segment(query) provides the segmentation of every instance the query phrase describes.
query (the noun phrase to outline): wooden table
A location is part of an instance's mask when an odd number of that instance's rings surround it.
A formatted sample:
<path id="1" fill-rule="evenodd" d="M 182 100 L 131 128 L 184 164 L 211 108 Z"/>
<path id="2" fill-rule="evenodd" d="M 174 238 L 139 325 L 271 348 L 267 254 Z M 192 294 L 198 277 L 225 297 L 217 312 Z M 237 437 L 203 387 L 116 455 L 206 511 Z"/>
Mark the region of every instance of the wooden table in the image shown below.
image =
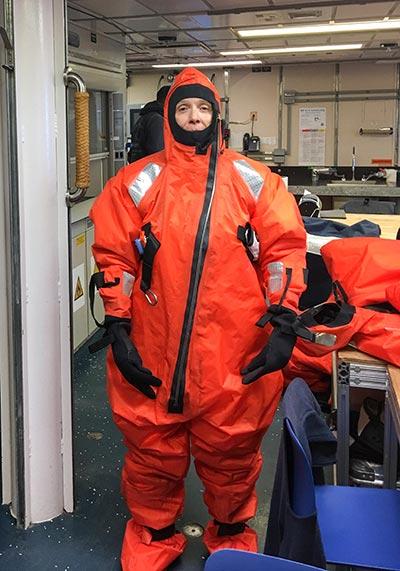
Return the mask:
<path id="1" fill-rule="evenodd" d="M 345 224 L 350 225 L 354 224 L 362 220 L 369 220 L 379 225 L 381 229 L 381 237 L 384 238 L 395 239 L 398 231 L 400 227 L 400 215 L 396 214 L 392 215 L 374 214 L 360 214 L 346 213 L 346 218 L 338 220 L 340 222 Z"/>
<path id="2" fill-rule="evenodd" d="M 392 402 L 393 408 L 393 419 L 395 423 L 396 427 L 396 431 L 400 439 L 400 368 L 396 367 L 392 365 L 388 365 L 389 379 L 389 397 Z"/>

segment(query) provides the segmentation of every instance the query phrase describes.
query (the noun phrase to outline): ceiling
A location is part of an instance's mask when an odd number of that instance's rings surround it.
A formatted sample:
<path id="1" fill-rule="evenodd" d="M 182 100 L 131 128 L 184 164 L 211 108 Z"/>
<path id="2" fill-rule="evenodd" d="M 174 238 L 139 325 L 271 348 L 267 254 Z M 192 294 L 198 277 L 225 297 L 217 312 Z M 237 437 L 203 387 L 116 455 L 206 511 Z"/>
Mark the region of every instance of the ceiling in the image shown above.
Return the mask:
<path id="1" fill-rule="evenodd" d="M 379 61 L 400 61 L 400 30 L 392 31 L 358 32 L 324 35 L 311 34 L 306 36 L 247 39 L 240 39 L 237 30 L 241 28 L 260 28 L 295 25 L 309 25 L 336 22 L 379 20 L 385 18 L 400 18 L 400 1 L 346 0 L 342 1 L 324 0 L 116 0 L 68 0 L 68 19 L 80 26 L 126 44 L 127 71 L 152 70 L 152 64 L 168 64 L 183 63 L 228 60 L 260 59 L 266 64 L 294 64 L 302 62 Z M 235 56 L 221 56 L 219 52 L 230 50 L 293 47 L 326 44 L 326 51 L 310 54 L 305 53 L 287 54 Z M 363 43 L 361 50 L 329 52 L 329 44 Z"/>

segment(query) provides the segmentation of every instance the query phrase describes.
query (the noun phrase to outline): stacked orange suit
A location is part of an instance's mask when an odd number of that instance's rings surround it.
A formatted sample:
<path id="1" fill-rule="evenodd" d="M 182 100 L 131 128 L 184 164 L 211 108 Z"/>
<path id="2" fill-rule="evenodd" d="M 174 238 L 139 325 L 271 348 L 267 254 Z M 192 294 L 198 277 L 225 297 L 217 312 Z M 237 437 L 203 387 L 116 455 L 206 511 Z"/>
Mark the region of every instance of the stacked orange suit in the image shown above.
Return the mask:
<path id="1" fill-rule="evenodd" d="M 331 333 L 336 335 L 336 344 L 330 347 L 309 343 L 299 338 L 288 365 L 284 369 L 286 384 L 297 376 L 303 376 L 314 392 L 323 392 L 329 384 L 329 376 L 332 371 L 331 352 L 344 347 L 350 343 L 362 351 L 400 367 L 400 241 L 375 237 L 351 237 L 332 241 L 321 248 L 321 253 L 331 278 L 340 288 L 343 301 L 336 305 L 332 294 L 330 301 L 305 311 L 302 316 L 315 312 L 316 318 L 312 326 L 313 332 Z"/>
<path id="2" fill-rule="evenodd" d="M 270 263 L 281 262 L 284 268 L 293 268 L 284 304 L 294 309 L 304 288 L 305 232 L 293 198 L 287 191 L 280 177 L 264 166 L 218 144 L 214 164 L 211 144 L 205 154 L 196 154 L 194 147 L 179 143 L 173 138 L 166 112 L 164 130 L 165 150 L 124 167 L 108 183 L 90 213 L 95 226 L 94 257 L 107 282 L 118 282 L 116 286 L 101 289 L 106 315 L 132 319 L 131 336 L 147 368 L 162 381 L 155 400 L 150 400 L 129 385 L 118 370 L 110 351 L 107 361 L 109 397 L 115 421 L 123 433 L 128 450 L 122 475 L 124 495 L 133 517 L 127 526 L 122 555 L 123 570 L 162 570 L 184 550 L 185 540 L 180 533 L 161 541 L 152 541 L 146 527 L 160 529 L 171 525 L 184 510 L 184 481 L 192 453 L 198 474 L 204 485 L 204 500 L 213 519 L 226 523 L 243 522 L 254 516 L 256 509 L 255 485 L 261 469 L 260 443 L 279 403 L 283 381 L 281 372 L 273 373 L 248 386 L 243 386 L 240 371 L 265 346 L 267 330 L 256 327 L 254 323 L 266 312 L 266 295 L 271 303 L 278 303 L 286 284 L 268 289 Z M 223 546 L 253 550 L 257 548 L 255 532 L 248 528 L 236 535 L 219 537 L 215 522 L 211 521 L 203 538 L 210 552 Z M 146 293 L 140 288 L 143 266 L 136 246 L 148 223 L 159 244 L 152 266 L 151 287 Z M 196 84 L 211 90 L 219 106 L 219 97 L 213 84 L 197 70 L 188 68 L 177 76 L 166 101 L 166 108 L 177 87 Z M 250 223 L 257 235 L 260 247 L 259 260 L 252 263 L 244 246 L 237 236 L 238 227 Z"/>

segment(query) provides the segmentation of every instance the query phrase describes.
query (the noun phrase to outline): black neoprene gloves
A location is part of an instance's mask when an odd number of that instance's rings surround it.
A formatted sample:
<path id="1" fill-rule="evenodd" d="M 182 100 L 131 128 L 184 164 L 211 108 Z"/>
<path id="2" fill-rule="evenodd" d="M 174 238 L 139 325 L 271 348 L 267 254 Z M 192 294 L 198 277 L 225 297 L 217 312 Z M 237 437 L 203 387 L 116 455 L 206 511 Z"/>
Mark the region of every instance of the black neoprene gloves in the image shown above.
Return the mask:
<path id="1" fill-rule="evenodd" d="M 130 320 L 108 316 L 106 315 L 104 325 L 111 338 L 112 351 L 115 363 L 127 382 L 137 389 L 150 399 L 156 399 L 156 394 L 152 387 L 157 387 L 161 386 L 161 382 L 158 378 L 154 377 L 150 370 L 142 366 L 142 360 L 130 337 L 130 328 L 131 330 Z"/>
<path id="2" fill-rule="evenodd" d="M 266 345 L 262 350 L 241 372 L 243 376 L 242 383 L 246 385 L 255 381 L 260 377 L 264 375 L 281 369 L 286 366 L 290 358 L 297 339 L 297 334 L 293 326 L 298 315 L 292 310 L 286 307 L 279 305 L 271 305 L 268 309 L 267 313 L 260 319 L 257 325 L 263 327 L 269 321 L 274 328 L 268 340 Z"/>

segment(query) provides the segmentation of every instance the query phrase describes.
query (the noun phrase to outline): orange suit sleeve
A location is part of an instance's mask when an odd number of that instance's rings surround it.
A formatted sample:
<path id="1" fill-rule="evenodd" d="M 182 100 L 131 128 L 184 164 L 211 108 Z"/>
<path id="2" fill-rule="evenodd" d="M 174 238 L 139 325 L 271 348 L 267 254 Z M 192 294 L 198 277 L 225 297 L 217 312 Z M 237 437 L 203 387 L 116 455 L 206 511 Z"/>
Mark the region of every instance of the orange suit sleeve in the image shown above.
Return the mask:
<path id="1" fill-rule="evenodd" d="M 134 241 L 139 236 L 142 220 L 137 208 L 129 194 L 124 181 L 124 168 L 117 175 L 109 180 L 102 192 L 97 198 L 90 212 L 90 217 L 94 224 L 94 241 L 92 249 L 95 260 L 100 272 L 104 272 L 105 283 L 118 282 L 112 287 L 104 287 L 99 290 L 103 301 L 106 315 L 124 318 L 131 318 L 131 296 L 134 282 L 138 272 L 139 260 Z"/>
<path id="2" fill-rule="evenodd" d="M 282 304 L 292 309 L 297 309 L 299 297 L 306 287 L 305 279 L 306 275 L 306 232 L 294 198 L 287 190 L 281 177 L 269 171 L 257 201 L 253 215 L 252 223 L 257 233 L 260 244 L 260 254 L 259 263 L 270 303 L 277 304 L 284 295 Z"/>

